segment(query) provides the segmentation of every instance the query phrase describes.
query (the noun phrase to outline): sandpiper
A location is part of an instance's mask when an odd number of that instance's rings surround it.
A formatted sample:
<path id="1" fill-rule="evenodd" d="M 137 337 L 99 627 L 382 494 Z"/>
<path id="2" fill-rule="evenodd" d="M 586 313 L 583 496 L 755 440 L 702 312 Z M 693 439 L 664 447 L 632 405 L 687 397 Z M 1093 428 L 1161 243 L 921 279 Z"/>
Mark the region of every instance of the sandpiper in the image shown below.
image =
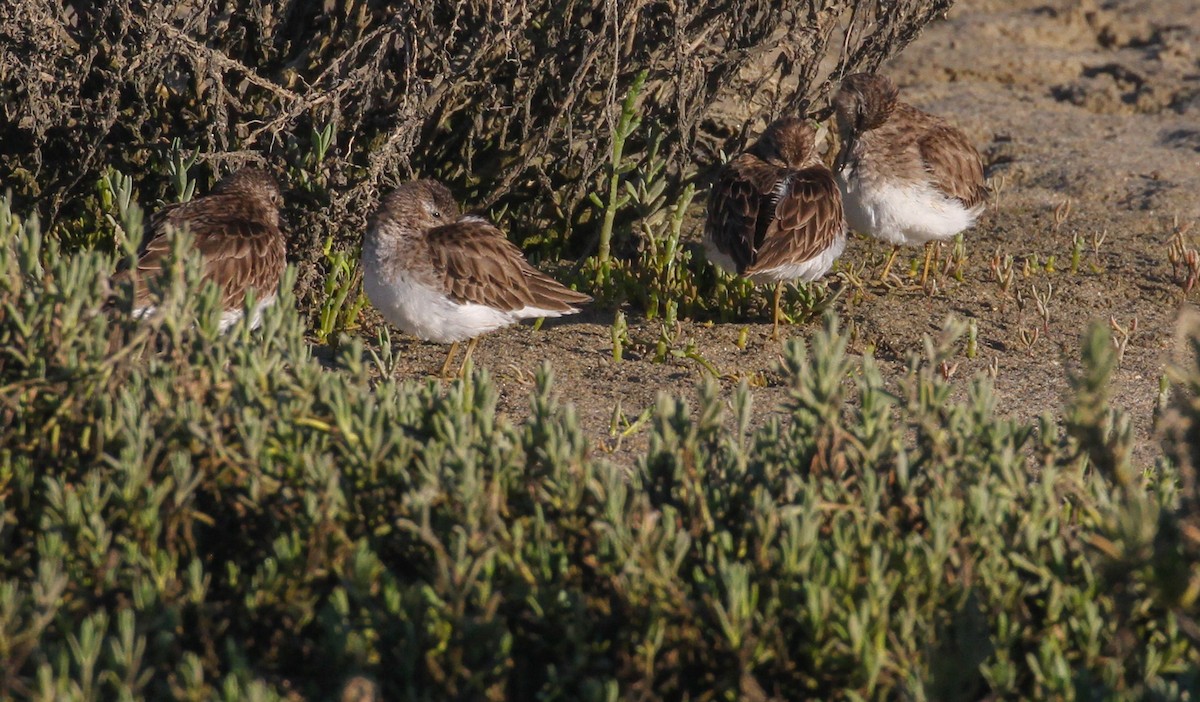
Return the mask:
<path id="1" fill-rule="evenodd" d="M 460 214 L 458 205 L 447 188 L 434 180 L 418 180 L 401 185 L 384 199 L 369 221 L 362 248 L 363 286 L 370 301 L 388 322 L 423 340 L 452 344 L 440 374 L 445 378 L 460 341 L 470 339 L 459 373 L 464 369 L 480 335 L 527 318 L 554 317 L 579 312 L 578 306 L 591 300 L 589 296 L 569 289 L 531 266 L 520 251 L 498 228 L 482 217 Z"/>
<path id="2" fill-rule="evenodd" d="M 797 280 L 812 282 L 826 274 L 845 247 L 846 233 L 839 190 L 831 172 L 822 162 L 815 148 L 815 130 L 811 124 L 796 118 L 783 118 L 770 124 L 755 144 L 725 165 L 718 176 L 708 203 L 705 243 L 709 258 L 725 270 L 757 283 L 775 283 L 772 338 L 778 337 L 781 293 L 785 282 Z"/>
<path id="3" fill-rule="evenodd" d="M 283 199 L 278 183 L 266 170 L 248 166 L 218 180 L 209 195 L 181 203 L 170 204 L 154 214 L 150 221 L 151 239 L 146 243 L 135 267 L 113 276 L 115 281 L 132 279 L 134 286 L 134 317 L 141 318 L 154 313 L 156 303 L 140 278 L 160 271 L 171 249 L 167 228 L 189 230 L 194 245 L 200 252 L 204 269 L 203 278 L 214 282 L 220 291 L 222 312 L 219 328 L 222 333 L 243 317 L 246 294 L 252 289 L 257 293 L 251 324 L 252 329 L 260 324 L 263 310 L 273 302 L 286 262 L 285 236 L 280 228 L 279 205 Z"/>
<path id="4" fill-rule="evenodd" d="M 925 263 L 921 279 L 922 288 L 927 281 L 934 242 L 943 241 L 972 226 L 983 209 L 987 193 L 980 154 L 963 133 L 940 118 L 898 101 L 898 88 L 883 75 L 861 73 L 844 77 L 834 102 L 842 145 L 835 167 L 844 198 L 846 219 L 852 229 L 894 244 L 880 278 L 886 280 L 900 245 L 926 245 Z"/>

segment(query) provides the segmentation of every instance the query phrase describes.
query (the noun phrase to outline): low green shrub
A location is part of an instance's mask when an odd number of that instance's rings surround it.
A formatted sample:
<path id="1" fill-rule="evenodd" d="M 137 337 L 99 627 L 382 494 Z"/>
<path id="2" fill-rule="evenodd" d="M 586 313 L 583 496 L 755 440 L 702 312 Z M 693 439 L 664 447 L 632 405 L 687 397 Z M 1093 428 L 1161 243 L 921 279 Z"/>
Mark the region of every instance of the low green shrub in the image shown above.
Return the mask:
<path id="1" fill-rule="evenodd" d="M 1132 467 L 1126 423 L 1105 395 L 1113 354 L 1102 329 L 1091 334 L 1062 424 L 1048 415 L 1035 425 L 998 416 L 988 380 L 975 380 L 958 402 L 936 368 L 955 349 L 957 328 L 932 341 L 895 387 L 886 387 L 871 358 L 852 358 L 832 317 L 806 345 L 789 342 L 783 366 L 791 389 L 784 418 L 750 430 L 752 395 L 743 384 L 727 404 L 714 382 L 704 383 L 695 402 L 663 396 L 651 416 L 649 451 L 635 466 L 618 467 L 593 457 L 571 408 L 555 401 L 550 370 L 539 372 L 528 420 L 516 426 L 495 413 L 496 391 L 485 372 L 451 386 L 380 379 L 360 341 L 342 344 L 334 370 L 313 359 L 288 280 L 257 333 L 240 324 L 220 337 L 213 290 L 203 291 L 183 249 L 160 284 L 163 315 L 143 324 L 128 319 L 129 290 L 108 290 L 109 256 L 92 251 L 61 257 L 33 220 L 21 221 L 4 201 L 0 217 L 0 697 L 30 699 L 329 699 L 356 674 L 376 680 L 385 699 L 1118 699 L 1180 699 L 1197 685 L 1195 456 L 1200 368 L 1178 371 L 1175 404 L 1162 416 L 1167 451 L 1154 466 Z"/>

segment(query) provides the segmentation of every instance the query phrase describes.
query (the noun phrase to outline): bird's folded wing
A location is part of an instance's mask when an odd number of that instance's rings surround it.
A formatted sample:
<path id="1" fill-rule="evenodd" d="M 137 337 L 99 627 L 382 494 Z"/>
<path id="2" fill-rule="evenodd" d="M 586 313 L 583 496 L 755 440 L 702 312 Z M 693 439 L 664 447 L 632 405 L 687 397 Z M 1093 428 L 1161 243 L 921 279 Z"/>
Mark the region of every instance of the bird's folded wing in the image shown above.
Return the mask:
<path id="1" fill-rule="evenodd" d="M 754 264 L 757 249 L 771 223 L 774 202 L 781 194 L 780 186 L 784 170 L 749 154 L 743 154 L 733 160 L 722 169 L 709 199 L 707 224 L 709 238 L 718 251 L 730 257 L 740 273 Z"/>
<path id="2" fill-rule="evenodd" d="M 186 228 L 191 235 L 194 247 L 199 250 L 204 266 L 203 277 L 214 281 L 222 293 L 223 304 L 228 307 L 240 304 L 249 288 L 257 289 L 260 295 L 274 291 L 285 263 L 285 248 L 280 230 L 261 213 L 249 211 L 240 202 L 224 203 L 223 198 L 210 197 L 202 200 L 166 207 L 151 220 L 151 228 L 154 235 L 146 244 L 136 266 L 138 276 L 157 274 L 169 255 L 171 246 L 167 231 L 168 226 L 180 229 Z M 135 305 L 148 301 L 149 292 L 144 285 L 139 285 L 135 293 Z"/>
<path id="3" fill-rule="evenodd" d="M 453 223 L 430 230 L 427 238 L 436 275 L 440 277 L 451 299 L 460 303 L 471 302 L 504 311 L 516 311 L 527 307 L 566 312 L 591 299 L 587 296 L 569 289 L 532 267 L 525 259 L 521 251 L 494 225 L 475 217 L 465 217 Z"/>
<path id="4" fill-rule="evenodd" d="M 972 208 L 984 202 L 988 194 L 984 177 L 981 156 L 963 133 L 950 125 L 940 124 L 930 127 L 918 140 L 918 146 L 925 166 L 942 192 L 960 201 L 966 208 Z"/>
<path id="5" fill-rule="evenodd" d="M 759 245 L 755 262 L 746 272 L 751 273 L 804 262 L 816 257 L 831 246 L 844 229 L 841 196 L 832 174 L 824 166 L 788 172 L 780 188 L 781 193 L 775 203 L 774 213 Z"/>

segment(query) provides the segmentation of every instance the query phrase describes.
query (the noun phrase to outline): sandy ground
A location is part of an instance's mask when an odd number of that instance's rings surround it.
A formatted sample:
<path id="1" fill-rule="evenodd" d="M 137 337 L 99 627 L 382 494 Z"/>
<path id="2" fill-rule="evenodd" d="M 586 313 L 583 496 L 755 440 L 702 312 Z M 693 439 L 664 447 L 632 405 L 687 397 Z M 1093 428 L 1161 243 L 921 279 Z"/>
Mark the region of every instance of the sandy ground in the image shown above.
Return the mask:
<path id="1" fill-rule="evenodd" d="M 886 374 L 896 378 L 925 335 L 937 333 L 948 315 L 976 321 L 980 344 L 976 359 L 961 357 L 951 379 L 961 395 L 972 375 L 994 372 L 1000 412 L 1027 420 L 1061 408 L 1071 370 L 1077 366 L 1081 333 L 1094 319 L 1132 329 L 1113 387 L 1116 403 L 1132 417 L 1142 461 L 1155 455 L 1151 418 L 1163 368 L 1173 355 L 1175 320 L 1188 301 L 1167 257 L 1173 226 L 1200 219 L 1200 4 L 1190 0 L 1065 1 L 961 0 L 946 20 L 928 27 L 920 38 L 882 70 L 899 82 L 902 99 L 945 117 L 965 130 L 984 154 L 994 193 L 988 212 L 967 235 L 962 281 L 944 275 L 931 295 L 912 286 L 849 285 L 836 307 L 854 334 L 849 350 L 857 355 L 872 348 Z M 596 450 L 622 462 L 633 462 L 646 445 L 645 430 L 633 432 L 618 444 L 610 430 L 615 406 L 632 422 L 662 392 L 693 398 L 702 370 L 695 362 L 656 363 L 635 353 L 619 364 L 611 360 L 611 312 L 595 311 L 536 331 L 525 325 L 483 337 L 474 358 L 499 381 L 501 410 L 517 421 L 524 415 L 534 367 L 544 358 L 554 366 L 558 393 L 573 404 Z M 722 391 L 731 394 L 739 376 L 767 381 L 754 395 L 758 422 L 779 414 L 787 393 L 776 370 L 781 346 L 768 338 L 770 326 L 762 319 L 736 324 L 684 324 L 682 332 L 723 375 Z M 414 378 L 439 368 L 446 348 L 392 334 L 404 359 L 397 374 Z M 840 266 L 870 276 L 880 269 L 888 248 L 866 239 L 854 238 Z M 658 337 L 659 326 L 630 316 L 631 337 L 650 345 Z M 1013 256 L 1014 279 L 1006 292 L 996 280 L 992 261 Z M 1083 251 L 1077 273 L 1068 270 L 1077 236 Z M 906 274 L 921 252 L 913 250 L 897 264 Z M 816 324 L 788 328 L 789 335 L 810 337 Z M 1037 298 L 1049 294 L 1047 322 L 1038 310 Z M 744 327 L 749 335 L 744 349 L 736 343 Z M 1199 225 L 1188 242 L 1200 247 Z M 1043 264 L 1055 256 L 1053 271 Z"/>

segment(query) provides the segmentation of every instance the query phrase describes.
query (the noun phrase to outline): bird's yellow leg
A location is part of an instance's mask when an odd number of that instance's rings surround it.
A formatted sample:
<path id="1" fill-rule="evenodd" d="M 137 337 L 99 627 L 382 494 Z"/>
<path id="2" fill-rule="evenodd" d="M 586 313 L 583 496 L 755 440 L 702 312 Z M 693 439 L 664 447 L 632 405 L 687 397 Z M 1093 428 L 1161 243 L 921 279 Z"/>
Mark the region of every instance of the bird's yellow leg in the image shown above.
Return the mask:
<path id="1" fill-rule="evenodd" d="M 783 282 L 777 282 L 774 291 L 773 318 L 773 331 L 771 337 L 772 340 L 777 340 L 779 337 L 779 326 L 781 314 L 781 299 L 783 287 Z"/>
<path id="2" fill-rule="evenodd" d="M 892 266 L 898 254 L 899 249 L 899 245 L 893 245 L 892 250 L 879 277 L 879 281 L 886 283 Z"/>
<path id="3" fill-rule="evenodd" d="M 463 360 L 459 368 L 458 375 L 460 378 L 464 377 L 467 371 L 470 360 L 474 350 L 479 341 L 479 337 L 474 337 L 469 342 L 467 346 Z"/>
<path id="4" fill-rule="evenodd" d="M 440 378 L 447 379 L 451 376 L 448 375 L 450 365 L 453 358 L 456 354 L 459 346 L 459 342 L 453 342 L 448 353 L 439 375 Z"/>
<path id="5" fill-rule="evenodd" d="M 920 283 L 922 289 L 925 287 L 927 282 L 935 244 L 932 241 L 925 244 L 925 257 L 923 271 Z"/>

